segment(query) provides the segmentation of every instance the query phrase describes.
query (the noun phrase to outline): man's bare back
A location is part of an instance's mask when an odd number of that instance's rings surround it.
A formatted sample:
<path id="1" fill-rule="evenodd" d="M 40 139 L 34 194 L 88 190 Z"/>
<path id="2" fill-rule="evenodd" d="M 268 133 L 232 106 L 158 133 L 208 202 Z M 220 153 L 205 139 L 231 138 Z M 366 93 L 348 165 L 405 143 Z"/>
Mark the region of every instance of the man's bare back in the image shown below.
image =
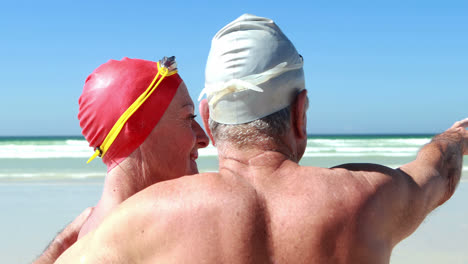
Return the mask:
<path id="1" fill-rule="evenodd" d="M 422 148 L 417 160 L 396 170 L 374 164 L 349 164 L 330 169 L 311 167 L 301 167 L 278 152 L 268 152 L 251 156 L 246 163 L 231 159 L 222 161 L 220 172 L 199 174 L 153 185 L 123 203 L 116 212 L 106 219 L 101 228 L 84 237 L 62 256 L 57 263 L 73 263 L 79 260 L 83 263 L 318 263 L 388 263 L 392 249 L 401 240 L 413 232 L 428 213 L 449 198 L 448 188 L 452 175 L 443 175 L 435 171 L 441 168 L 427 157 L 442 161 L 444 152 L 439 151 L 447 146 L 445 141 L 451 138 L 446 136 Z"/>

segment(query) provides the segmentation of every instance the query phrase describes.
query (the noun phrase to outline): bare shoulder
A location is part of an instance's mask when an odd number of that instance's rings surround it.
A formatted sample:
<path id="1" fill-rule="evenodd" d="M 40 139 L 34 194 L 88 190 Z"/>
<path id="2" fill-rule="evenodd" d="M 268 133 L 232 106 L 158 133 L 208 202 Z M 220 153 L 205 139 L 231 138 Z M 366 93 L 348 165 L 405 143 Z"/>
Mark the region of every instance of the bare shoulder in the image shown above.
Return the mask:
<path id="1" fill-rule="evenodd" d="M 369 206 L 375 198 L 378 191 L 378 184 L 373 182 L 366 176 L 358 172 L 344 168 L 330 168 L 308 167 L 298 167 L 292 172 L 288 172 L 288 177 L 284 177 L 286 182 L 280 184 L 285 187 L 282 190 L 283 197 L 297 200 L 294 204 L 302 209 L 305 213 L 304 217 L 310 217 L 312 221 L 316 221 L 320 222 L 325 219 L 327 225 L 336 225 L 341 226 L 356 223 L 363 220 L 367 211 L 372 211 Z M 317 212 L 311 215 L 310 211 Z"/>
<path id="2" fill-rule="evenodd" d="M 244 241 L 250 239 L 250 232 L 243 227 L 253 225 L 258 208 L 258 204 L 255 190 L 241 179 L 233 177 L 228 177 L 215 173 L 206 173 L 197 175 L 184 177 L 173 181 L 163 183 L 149 188 L 142 194 L 141 198 L 137 197 L 134 202 L 129 203 L 132 213 L 125 213 L 131 215 L 133 228 L 125 235 L 132 238 L 132 245 L 140 245 L 130 250 L 139 254 L 152 254 L 146 258 L 156 262 L 167 259 L 178 260 L 175 262 L 190 262 L 190 259 L 184 259 L 184 256 L 201 256 L 215 260 L 219 258 L 217 255 L 232 249 L 224 249 L 217 239 L 228 234 L 237 234 L 234 236 L 228 235 L 230 245 L 249 247 Z M 139 199 L 143 206 L 136 206 Z M 249 252 L 248 247 L 242 252 Z M 129 218 L 123 215 L 122 219 Z"/>
<path id="3" fill-rule="evenodd" d="M 242 226 L 251 226 L 255 219 L 255 215 L 258 210 L 255 191 L 247 183 L 233 177 L 228 177 L 215 173 L 207 173 L 184 177 L 174 180 L 159 183 L 149 187 L 125 201 L 105 219 L 97 229 L 84 237 L 82 243 L 78 243 L 64 263 L 72 259 L 85 257 L 92 263 L 103 263 L 116 261 L 125 262 L 135 261 L 152 263 L 173 260 L 177 262 L 191 262 L 184 257 L 204 256 L 216 260 L 219 254 L 225 250 L 214 250 L 222 246 L 216 238 L 220 238 L 224 234 L 234 234 L 232 244 L 239 245 L 239 252 L 249 252 L 248 246 L 244 241 L 249 238 L 248 230 L 242 230 Z M 101 250 L 89 250 L 92 248 L 100 248 Z"/>
<path id="4" fill-rule="evenodd" d="M 301 184 L 309 185 L 307 188 L 319 193 L 330 194 L 324 196 L 342 200 L 348 204 L 358 202 L 374 194 L 376 188 L 374 183 L 370 182 L 367 176 L 355 171 L 342 167 L 327 168 L 311 167 L 306 167 L 304 166 L 297 170 L 299 176 L 301 180 Z"/>
<path id="5" fill-rule="evenodd" d="M 414 187 L 409 176 L 397 170 L 374 164 L 345 164 L 332 168 L 325 168 L 303 167 L 299 170 L 302 178 L 301 185 L 309 185 L 309 192 L 313 192 L 311 196 L 315 198 L 311 203 L 319 204 L 313 208 L 319 218 L 312 219 L 321 224 L 323 230 L 332 230 L 341 234 L 342 244 L 348 244 L 353 253 L 352 259 L 360 259 L 364 256 L 374 256 L 375 260 L 388 257 L 394 245 L 408 234 L 411 227 L 406 226 L 409 213 L 414 206 L 408 197 L 408 193 Z M 326 239 L 331 237 L 327 234 Z"/>
<path id="6" fill-rule="evenodd" d="M 361 223 L 359 230 L 361 230 L 360 237 L 372 240 L 372 243 L 381 243 L 383 247 L 391 248 L 414 231 L 426 215 L 427 210 L 421 198 L 425 191 L 414 180 L 411 176 L 399 169 L 393 169 L 382 165 L 362 163 L 363 164 L 344 164 L 331 169 L 356 183 L 357 188 L 354 197 L 358 197 L 359 206 L 356 210 Z"/>
<path id="7" fill-rule="evenodd" d="M 345 178 L 355 182 L 359 188 L 358 191 L 362 194 L 364 199 L 369 199 L 378 200 L 381 206 L 388 206 L 387 209 L 391 209 L 400 208 L 397 206 L 400 201 L 408 202 L 406 198 L 410 195 L 417 195 L 420 190 L 418 185 L 410 175 L 399 169 L 395 169 L 376 164 L 364 163 L 355 163 L 351 164 L 345 164 L 334 167 L 331 170 Z"/>
<path id="8" fill-rule="evenodd" d="M 168 217 L 163 218 L 161 215 L 178 215 L 178 217 L 185 213 L 193 217 L 193 212 L 205 212 L 201 209 L 206 209 L 216 207 L 226 208 L 233 207 L 242 203 L 255 202 L 256 196 L 255 190 L 247 183 L 238 177 L 227 177 L 217 173 L 205 173 L 195 175 L 182 177 L 174 180 L 157 183 L 141 191 L 125 201 L 113 213 L 115 219 L 124 219 L 129 215 L 135 216 L 134 219 L 144 219 L 151 218 L 158 219 L 158 224 L 166 221 L 171 222 Z"/>

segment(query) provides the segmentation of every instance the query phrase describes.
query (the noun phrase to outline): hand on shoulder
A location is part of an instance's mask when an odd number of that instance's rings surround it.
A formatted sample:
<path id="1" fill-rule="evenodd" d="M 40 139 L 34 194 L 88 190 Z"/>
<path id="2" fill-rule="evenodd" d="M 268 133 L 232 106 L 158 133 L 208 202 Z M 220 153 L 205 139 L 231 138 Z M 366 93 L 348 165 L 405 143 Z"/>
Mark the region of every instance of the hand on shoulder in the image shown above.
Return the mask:
<path id="1" fill-rule="evenodd" d="M 86 221 L 90 215 L 94 208 L 95 207 L 88 207 L 66 227 L 63 231 L 58 234 L 46 249 L 33 263 L 36 264 L 41 264 L 54 263 L 60 255 L 76 242 L 81 228 Z"/>

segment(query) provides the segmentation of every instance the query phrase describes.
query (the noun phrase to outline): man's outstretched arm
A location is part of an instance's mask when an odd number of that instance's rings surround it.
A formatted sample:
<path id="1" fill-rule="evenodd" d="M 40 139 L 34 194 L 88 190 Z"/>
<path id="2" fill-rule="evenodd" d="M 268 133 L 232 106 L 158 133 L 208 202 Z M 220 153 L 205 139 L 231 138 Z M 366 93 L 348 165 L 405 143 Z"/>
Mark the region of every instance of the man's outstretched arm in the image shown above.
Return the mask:
<path id="1" fill-rule="evenodd" d="M 396 243 L 413 232 L 430 212 L 450 198 L 453 194 L 460 180 L 463 163 L 463 156 L 468 154 L 468 132 L 466 129 L 468 126 L 468 118 L 461 121 L 456 122 L 453 126 L 443 133 L 436 136 L 419 151 L 415 160 L 402 166 L 398 169 L 402 174 L 410 176 L 410 181 L 415 183 L 409 185 L 408 192 L 406 196 L 406 200 L 403 200 L 399 221 L 396 222 L 395 231 L 401 231 L 402 237 L 394 237 L 394 242 Z"/>
<path id="2" fill-rule="evenodd" d="M 46 249 L 32 264 L 50 264 L 55 262 L 60 255 L 72 245 L 76 242 L 80 230 L 82 226 L 86 221 L 94 208 L 90 207 L 86 209 L 72 222 L 61 232 L 55 237 Z"/>
<path id="3" fill-rule="evenodd" d="M 453 194 L 460 180 L 463 163 L 463 156 L 468 154 L 468 132 L 466 129 L 468 126 L 468 118 L 457 122 L 449 129 L 443 133 L 436 136 L 419 151 L 415 161 L 411 162 L 400 167 L 397 171 L 401 172 L 405 176 L 409 176 L 410 182 L 408 192 L 405 197 L 400 206 L 399 221 L 394 222 L 394 229 L 393 244 L 397 243 L 410 234 L 416 229 L 428 214 L 440 205 L 447 201 Z M 398 236 L 399 232 L 402 236 Z"/>
<path id="4" fill-rule="evenodd" d="M 450 129 L 435 137 L 419 151 L 415 160 L 396 169 L 392 169 L 387 167 L 374 164 L 346 164 L 335 167 L 346 169 L 351 175 L 365 184 L 361 191 L 366 201 L 361 213 L 366 216 L 360 219 L 366 223 L 366 228 L 386 241 L 387 246 L 392 247 L 416 230 L 419 225 L 430 212 L 450 198 L 453 194 L 461 176 L 463 156 L 468 154 L 468 118 L 454 124 Z"/>

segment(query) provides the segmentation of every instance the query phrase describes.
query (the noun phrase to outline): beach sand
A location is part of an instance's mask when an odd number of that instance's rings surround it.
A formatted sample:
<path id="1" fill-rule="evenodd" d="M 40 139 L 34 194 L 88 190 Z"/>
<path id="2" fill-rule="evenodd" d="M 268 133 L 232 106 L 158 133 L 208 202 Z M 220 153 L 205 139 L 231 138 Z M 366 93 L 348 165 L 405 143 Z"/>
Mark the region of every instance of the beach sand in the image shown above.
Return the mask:
<path id="1" fill-rule="evenodd" d="M 95 179 L 60 181 L 46 181 L 0 182 L 0 206 L 2 213 L 0 220 L 0 249 L 1 263 L 31 263 L 43 250 L 54 237 L 56 233 L 62 229 L 81 212 L 87 207 L 95 205 L 99 198 L 101 193 L 103 177 Z"/>
<path id="2" fill-rule="evenodd" d="M 464 175 L 464 179 L 460 183 L 456 192 L 451 199 L 431 213 L 414 233 L 395 247 L 391 260 L 391 264 L 402 264 L 417 263 L 434 264 L 439 263 L 464 264 L 468 263 L 468 208 L 467 204 L 468 198 L 468 175 Z"/>
<path id="3" fill-rule="evenodd" d="M 0 244 L 0 255 L 3 263 L 30 263 L 36 256 L 40 254 L 57 232 L 82 211 L 85 207 L 94 205 L 99 199 L 102 186 L 102 177 L 93 179 L 41 181 L 5 182 L 0 182 L 0 204 L 3 212 L 0 222 L 1 235 Z M 468 181 L 464 180 L 460 184 L 456 193 L 446 204 L 436 210 L 426 219 L 415 233 L 397 246 L 392 255 L 391 264 L 422 263 L 429 264 L 434 263 L 468 263 L 468 210 L 466 204 L 468 200 Z"/>

